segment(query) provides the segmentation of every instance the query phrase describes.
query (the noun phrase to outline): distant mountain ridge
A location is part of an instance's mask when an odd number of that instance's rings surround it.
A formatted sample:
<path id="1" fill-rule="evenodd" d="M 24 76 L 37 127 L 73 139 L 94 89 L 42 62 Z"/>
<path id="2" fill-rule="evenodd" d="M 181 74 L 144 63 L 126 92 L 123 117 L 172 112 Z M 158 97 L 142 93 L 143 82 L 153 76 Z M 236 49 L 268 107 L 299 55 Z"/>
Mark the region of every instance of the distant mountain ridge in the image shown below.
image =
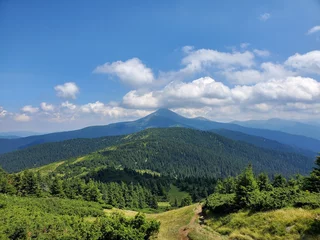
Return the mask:
<path id="1" fill-rule="evenodd" d="M 316 124 L 309 124 L 296 121 L 279 119 L 277 118 L 271 118 L 273 119 L 263 120 L 258 120 L 240 121 L 236 121 L 232 122 L 232 123 L 246 127 L 265 129 L 280 131 L 292 134 L 301 135 L 313 138 L 320 140 L 320 127 L 315 125 Z"/>
<path id="2" fill-rule="evenodd" d="M 250 135 L 257 136 L 280 142 L 280 143 L 308 150 L 314 152 L 318 152 L 320 148 L 320 140 L 315 139 L 303 136 L 290 134 L 283 132 L 271 130 L 250 128 L 231 123 L 223 123 L 211 121 L 203 118 L 187 118 L 180 115 L 167 109 L 159 109 L 159 110 L 147 116 L 135 121 L 115 123 L 103 126 L 94 126 L 72 131 L 60 132 L 15 139 L 0 139 L 0 154 L 16 150 L 22 149 L 42 143 L 63 141 L 66 140 L 80 138 L 94 138 L 108 136 L 123 135 L 137 132 L 149 128 L 158 128 L 179 127 L 192 128 L 202 130 L 224 129 L 241 132 Z"/>

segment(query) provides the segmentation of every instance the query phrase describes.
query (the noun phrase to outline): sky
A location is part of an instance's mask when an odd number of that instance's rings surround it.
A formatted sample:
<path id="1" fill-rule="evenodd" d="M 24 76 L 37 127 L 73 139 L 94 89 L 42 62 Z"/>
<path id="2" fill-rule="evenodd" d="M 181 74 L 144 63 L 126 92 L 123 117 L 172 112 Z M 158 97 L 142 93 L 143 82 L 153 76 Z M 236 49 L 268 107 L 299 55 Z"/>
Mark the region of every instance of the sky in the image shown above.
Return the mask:
<path id="1" fill-rule="evenodd" d="M 277 118 L 320 122 L 320 0 L 268 0 L 180 1 L 173 0 L 153 1 L 142 0 L 130 1 L 80 0 L 76 1 L 0 0 L 0 131 L 26 131 L 49 132 L 76 129 L 92 125 L 101 125 L 115 122 L 133 120 L 144 116 L 160 108 L 168 108 L 186 117 L 200 116 L 217 121 L 224 121 Z"/>

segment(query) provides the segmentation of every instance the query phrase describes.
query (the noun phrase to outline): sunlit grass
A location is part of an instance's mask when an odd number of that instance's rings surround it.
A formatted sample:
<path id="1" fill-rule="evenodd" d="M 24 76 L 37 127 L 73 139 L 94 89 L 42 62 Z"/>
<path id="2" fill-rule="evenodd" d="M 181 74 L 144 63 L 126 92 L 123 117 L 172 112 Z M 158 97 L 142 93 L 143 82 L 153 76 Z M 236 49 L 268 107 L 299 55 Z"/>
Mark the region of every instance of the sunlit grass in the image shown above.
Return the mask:
<path id="1" fill-rule="evenodd" d="M 314 210 L 310 210 L 294 208 L 283 209 L 265 212 L 251 213 L 247 211 L 244 211 L 227 215 L 222 217 L 214 217 L 206 223 L 215 231 L 221 234 L 229 237 L 229 239 L 240 239 L 249 240 L 253 239 L 262 240 L 277 239 L 282 240 L 291 240 L 300 239 L 309 232 L 313 230 L 309 229 L 316 220 L 317 216 L 319 219 L 320 209 Z M 318 237 L 312 238 L 309 235 L 307 239 L 320 239 L 320 228 Z"/>

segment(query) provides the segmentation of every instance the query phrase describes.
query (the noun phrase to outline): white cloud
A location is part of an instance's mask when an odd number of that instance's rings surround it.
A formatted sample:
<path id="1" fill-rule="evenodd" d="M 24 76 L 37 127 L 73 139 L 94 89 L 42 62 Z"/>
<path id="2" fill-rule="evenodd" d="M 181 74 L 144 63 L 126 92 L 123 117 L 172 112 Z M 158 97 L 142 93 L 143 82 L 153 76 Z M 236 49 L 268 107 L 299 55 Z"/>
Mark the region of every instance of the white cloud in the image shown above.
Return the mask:
<path id="1" fill-rule="evenodd" d="M 4 118 L 8 113 L 1 105 L 0 108 L 0 118 Z"/>
<path id="2" fill-rule="evenodd" d="M 237 101 L 248 103 L 276 102 L 279 104 L 291 102 L 316 102 L 320 100 L 320 83 L 313 79 L 309 78 L 305 78 L 298 76 L 300 77 L 289 77 L 282 79 L 273 79 L 266 82 L 262 82 L 257 84 L 253 86 L 237 86 L 231 90 L 234 98 Z"/>
<path id="3" fill-rule="evenodd" d="M 240 108 L 251 108 L 251 110 L 267 111 L 274 103 L 279 105 L 283 104 L 300 102 L 303 103 L 317 103 L 320 99 L 320 83 L 313 79 L 300 77 L 286 77 L 282 79 L 271 79 L 265 82 L 258 83 L 252 86 L 237 86 L 230 88 L 222 83 L 215 80 L 209 77 L 200 78 L 189 83 L 179 82 L 173 82 L 167 85 L 161 90 L 144 93 L 139 93 L 136 91 L 132 91 L 125 95 L 122 103 L 124 107 L 146 109 L 164 107 L 177 108 L 214 107 L 220 107 L 229 108 L 233 106 Z"/>
<path id="4" fill-rule="evenodd" d="M 70 110 L 72 110 L 76 109 L 76 105 L 73 104 L 68 102 L 67 100 L 65 103 L 64 101 L 61 105 L 61 106 Z"/>
<path id="5" fill-rule="evenodd" d="M 54 106 L 51 104 L 45 103 L 47 102 L 42 102 L 40 105 L 41 109 L 46 112 L 50 112 L 54 111 Z"/>
<path id="6" fill-rule="evenodd" d="M 297 53 L 286 60 L 285 65 L 296 69 L 306 73 L 315 74 L 320 74 L 320 51 L 316 50 L 315 50 L 302 55 Z"/>
<path id="7" fill-rule="evenodd" d="M 253 69 L 247 69 L 236 71 L 232 70 L 234 69 L 229 70 L 229 69 L 222 72 L 223 75 L 231 82 L 237 84 L 251 84 L 270 80 L 271 79 L 277 79 L 295 75 L 295 73 L 289 70 L 285 69 L 283 65 L 271 63 L 272 62 L 265 62 L 260 65 L 260 69 L 259 70 Z"/>
<path id="8" fill-rule="evenodd" d="M 17 114 L 14 116 L 14 120 L 18 122 L 27 122 L 31 120 L 31 117 L 25 114 Z"/>
<path id="9" fill-rule="evenodd" d="M 220 52 L 215 50 L 207 49 L 201 49 L 194 51 L 190 52 L 187 56 L 182 59 L 182 63 L 186 67 L 180 71 L 190 73 L 199 72 L 203 70 L 204 68 L 209 67 L 223 68 L 233 66 L 250 67 L 254 65 L 254 56 L 251 52 L 247 51 L 243 52 L 244 53 L 238 52 L 229 53 L 225 52 Z"/>
<path id="10" fill-rule="evenodd" d="M 79 93 L 79 89 L 77 85 L 73 82 L 67 82 L 62 85 L 58 85 L 53 88 L 57 91 L 57 96 L 61 97 L 62 98 L 70 98 L 75 99 L 77 94 Z"/>
<path id="11" fill-rule="evenodd" d="M 271 14 L 269 13 L 264 13 L 260 15 L 259 18 L 261 21 L 267 21 L 271 16 Z"/>
<path id="12" fill-rule="evenodd" d="M 39 108 L 36 107 L 32 107 L 31 105 L 27 105 L 22 108 L 21 109 L 22 112 L 29 113 L 35 113 L 39 111 Z"/>
<path id="13" fill-rule="evenodd" d="M 316 26 L 315 26 L 308 30 L 307 34 L 309 35 L 320 31 L 320 25 Z"/>
<path id="14" fill-rule="evenodd" d="M 242 49 L 247 49 L 245 48 L 249 47 L 250 43 L 241 43 L 240 46 Z"/>
<path id="15" fill-rule="evenodd" d="M 111 119 L 122 119 L 120 118 L 131 119 L 137 117 L 142 117 L 151 112 L 150 111 L 144 110 L 127 109 L 122 107 L 117 106 L 113 106 L 109 104 L 105 104 L 99 101 L 98 101 L 94 103 L 89 103 L 81 106 L 80 108 L 83 113 L 88 114 L 92 113 L 107 117 Z"/>
<path id="16" fill-rule="evenodd" d="M 187 54 L 194 50 L 194 46 L 184 46 L 183 48 L 182 46 L 182 51 Z"/>
<path id="17" fill-rule="evenodd" d="M 106 63 L 103 65 L 97 67 L 94 71 L 94 73 L 103 73 L 116 75 L 122 82 L 128 85 L 135 87 L 142 87 L 153 83 L 155 79 L 152 70 L 142 63 L 140 59 L 136 58 L 132 58 L 124 62 L 120 61 L 115 62 L 111 63 Z"/>
<path id="18" fill-rule="evenodd" d="M 262 57 L 266 57 L 270 56 L 270 52 L 266 50 L 264 50 L 254 49 L 253 51 L 257 56 Z"/>
<path id="19" fill-rule="evenodd" d="M 197 79 L 189 83 L 179 82 L 172 82 L 165 86 L 162 90 L 145 93 L 139 93 L 136 91 L 131 91 L 123 97 L 123 105 L 127 107 L 136 108 L 143 108 L 150 109 L 148 108 L 171 107 L 182 107 L 214 105 L 219 105 L 224 103 L 230 101 L 230 89 L 222 83 L 216 82 L 213 78 L 208 77 Z"/>

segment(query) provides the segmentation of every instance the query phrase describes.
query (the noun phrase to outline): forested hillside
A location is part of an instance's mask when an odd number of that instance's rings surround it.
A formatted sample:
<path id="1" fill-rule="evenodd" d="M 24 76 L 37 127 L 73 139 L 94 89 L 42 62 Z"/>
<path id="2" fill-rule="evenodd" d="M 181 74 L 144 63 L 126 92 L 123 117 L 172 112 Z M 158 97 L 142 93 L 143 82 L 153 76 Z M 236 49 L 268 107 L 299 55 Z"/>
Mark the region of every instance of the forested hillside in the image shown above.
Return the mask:
<path id="1" fill-rule="evenodd" d="M 15 172 L 30 168 L 38 167 L 55 162 L 61 160 L 79 156 L 84 155 L 115 144 L 119 142 L 123 141 L 123 137 L 119 136 L 109 136 L 111 137 L 80 139 L 75 139 L 58 142 L 49 143 L 41 144 L 34 146 L 21 150 L 8 153 L 0 155 L 0 165 L 5 169 L 10 172 Z"/>
<path id="2" fill-rule="evenodd" d="M 110 137 L 95 139 L 78 139 L 57 143 L 50 143 L 37 146 L 16 152 L 0 155 L 0 163 L 4 169 L 11 172 L 33 167 L 37 167 L 63 159 L 80 156 L 89 152 L 97 151 L 93 153 L 83 157 L 83 159 L 90 159 L 90 161 L 82 161 L 74 165 L 80 164 L 89 169 L 95 168 L 99 166 L 109 166 L 116 167 L 120 166 L 132 169 L 148 169 L 172 177 L 222 177 L 236 174 L 245 166 L 249 163 L 253 163 L 256 167 L 256 171 L 266 171 L 270 174 L 280 173 L 287 175 L 298 173 L 304 174 L 309 172 L 313 165 L 312 159 L 292 152 L 281 152 L 269 149 L 262 149 L 249 144 L 238 141 L 234 141 L 213 133 L 183 128 L 169 128 L 167 129 L 148 129 L 141 132 L 121 137 Z M 66 167 L 63 164 L 60 168 Z"/>
<path id="3" fill-rule="evenodd" d="M 238 131 L 234 131 L 226 129 L 217 129 L 213 130 L 210 130 L 218 134 L 223 136 L 234 140 L 241 141 L 254 145 L 258 147 L 274 150 L 284 152 L 288 152 L 301 154 L 307 156 L 311 158 L 313 158 L 318 154 L 315 152 L 311 151 L 297 147 L 296 147 L 289 145 L 283 144 L 277 141 L 262 137 L 246 134 Z"/>

